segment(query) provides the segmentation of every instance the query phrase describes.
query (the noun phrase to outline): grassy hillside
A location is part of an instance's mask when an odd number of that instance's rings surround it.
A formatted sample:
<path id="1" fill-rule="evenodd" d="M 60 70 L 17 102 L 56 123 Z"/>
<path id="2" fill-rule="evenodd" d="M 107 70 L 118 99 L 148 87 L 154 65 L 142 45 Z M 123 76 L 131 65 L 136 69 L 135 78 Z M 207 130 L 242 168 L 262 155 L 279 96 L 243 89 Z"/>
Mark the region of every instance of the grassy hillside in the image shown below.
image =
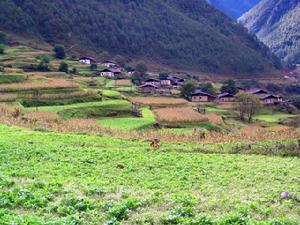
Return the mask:
<path id="1" fill-rule="evenodd" d="M 189 1 L 167 0 L 161 1 L 157 0 L 151 1 L 99 1 L 93 0 L 86 2 L 75 0 L 44 1 L 32 0 L 28 1 L 10 0 L 2 0 L 0 4 L 0 29 L 24 35 L 31 35 L 42 39 L 50 43 L 64 43 L 71 46 L 80 46 L 97 54 L 101 50 L 107 51 L 113 55 L 120 54 L 128 56 L 132 58 L 145 59 L 183 69 L 195 69 L 207 72 L 228 73 L 246 73 L 265 72 L 274 69 L 274 64 L 278 65 L 265 47 L 251 36 L 241 27 L 211 6 L 205 0 Z"/>
<path id="2" fill-rule="evenodd" d="M 128 141 L 106 137 L 35 132 L 1 125 L 0 130 L 0 163 L 1 174 L 0 181 L 0 224 L 72 224 L 229 224 L 296 224 L 299 219 L 299 202 L 292 200 L 280 200 L 279 196 L 282 191 L 289 191 L 299 198 L 299 158 L 289 158 L 249 155 L 229 155 L 184 153 L 185 149 L 197 148 L 189 144 L 181 145 L 182 152 L 174 152 L 174 144 L 163 144 L 159 151 L 150 149 L 147 142 Z"/>

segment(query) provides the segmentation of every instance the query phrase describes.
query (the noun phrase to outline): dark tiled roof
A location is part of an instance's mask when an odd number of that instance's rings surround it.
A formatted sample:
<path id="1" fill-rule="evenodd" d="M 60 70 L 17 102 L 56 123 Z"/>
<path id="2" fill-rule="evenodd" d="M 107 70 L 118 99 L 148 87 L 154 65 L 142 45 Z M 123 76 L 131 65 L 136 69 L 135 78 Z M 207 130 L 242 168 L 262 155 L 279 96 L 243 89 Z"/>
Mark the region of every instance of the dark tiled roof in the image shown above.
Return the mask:
<path id="1" fill-rule="evenodd" d="M 86 60 L 96 61 L 95 58 L 86 56 L 81 57 L 79 60 L 83 60 L 88 59 Z"/>
<path id="2" fill-rule="evenodd" d="M 227 97 L 234 97 L 234 95 L 227 93 L 222 93 L 217 96 L 218 98 Z"/>
<path id="3" fill-rule="evenodd" d="M 200 90 L 196 90 L 192 95 L 193 96 L 200 96 L 198 95 L 205 96 L 214 97 L 214 98 L 216 97 L 208 93 L 204 92 Z"/>
<path id="4" fill-rule="evenodd" d="M 142 84 L 144 85 L 140 85 L 139 88 L 147 87 L 151 87 L 158 88 L 158 86 L 151 84 Z"/>
<path id="5" fill-rule="evenodd" d="M 160 82 L 160 80 L 152 78 L 148 79 L 144 82 Z"/>
<path id="6" fill-rule="evenodd" d="M 260 92 L 263 93 L 267 94 L 268 92 L 262 89 L 256 88 L 248 90 L 245 92 L 252 94 L 256 94 Z"/>

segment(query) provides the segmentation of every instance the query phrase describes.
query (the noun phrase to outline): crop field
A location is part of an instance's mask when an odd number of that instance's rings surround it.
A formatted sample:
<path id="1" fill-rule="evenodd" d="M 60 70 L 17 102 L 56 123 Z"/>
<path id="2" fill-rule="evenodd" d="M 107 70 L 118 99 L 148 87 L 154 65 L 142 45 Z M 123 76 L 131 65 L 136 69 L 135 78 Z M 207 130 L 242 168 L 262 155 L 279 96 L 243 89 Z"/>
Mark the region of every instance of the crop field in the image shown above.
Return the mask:
<path id="1" fill-rule="evenodd" d="M 165 123 L 163 122 L 170 123 L 176 123 L 201 122 L 207 122 L 208 120 L 206 116 L 199 113 L 195 111 L 191 108 L 184 107 L 179 107 L 177 108 L 166 108 L 154 109 L 153 111 L 156 116 L 156 119 L 160 122 Z"/>
<path id="2" fill-rule="evenodd" d="M 139 104 L 151 106 L 163 106 L 180 105 L 184 105 L 188 103 L 185 99 L 176 98 L 162 97 L 132 97 L 130 100 L 134 103 Z"/>
<path id="3" fill-rule="evenodd" d="M 142 117 L 138 117 L 118 118 L 103 118 L 99 120 L 99 122 L 102 126 L 117 130 L 135 130 L 144 129 L 149 127 L 153 125 L 156 121 L 152 111 L 147 108 L 144 108 L 140 111 L 142 111 Z"/>
<path id="4" fill-rule="evenodd" d="M 265 115 L 259 115 L 255 116 L 255 119 L 262 121 L 269 122 L 277 122 L 281 119 L 283 119 L 295 117 L 295 115 L 287 114 L 269 114 Z"/>
<path id="5" fill-rule="evenodd" d="M 4 84 L 0 84 L 0 92 L 11 92 L 22 91 L 46 89 L 56 89 L 79 88 L 79 86 L 78 84 L 71 81 L 68 81 L 64 79 L 50 79 L 44 82 L 34 82 L 22 83 Z"/>
<path id="6" fill-rule="evenodd" d="M 1 177 L 0 182 L 0 224 L 134 224 L 279 224 L 296 225 L 300 219 L 299 203 L 295 200 L 280 200 L 279 196 L 282 191 L 287 191 L 300 198 L 299 184 L 300 164 L 299 158 L 249 155 L 229 155 L 186 153 L 185 149 L 197 148 L 197 145 L 183 145 L 163 144 L 162 150 L 150 150 L 148 142 L 127 141 L 106 137 L 35 132 L 12 127 L 0 126 L 0 162 Z M 179 152 L 174 152 L 173 148 L 180 148 Z"/>

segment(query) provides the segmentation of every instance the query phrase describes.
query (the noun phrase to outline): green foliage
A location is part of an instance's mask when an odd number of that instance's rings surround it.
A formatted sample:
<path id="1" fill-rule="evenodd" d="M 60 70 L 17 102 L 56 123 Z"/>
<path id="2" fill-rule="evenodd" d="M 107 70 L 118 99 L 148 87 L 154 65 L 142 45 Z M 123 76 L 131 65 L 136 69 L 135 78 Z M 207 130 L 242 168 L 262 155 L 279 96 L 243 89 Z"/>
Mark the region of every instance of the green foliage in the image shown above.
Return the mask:
<path id="1" fill-rule="evenodd" d="M 69 72 L 68 65 L 67 63 L 63 62 L 61 62 L 59 66 L 59 71 L 67 73 Z"/>
<path id="2" fill-rule="evenodd" d="M 183 98 L 188 99 L 191 97 L 192 93 L 196 90 L 197 86 L 197 83 L 194 81 L 186 81 L 181 87 L 180 89 L 181 95 Z"/>
<path id="3" fill-rule="evenodd" d="M 150 150 L 148 141 L 125 140 L 108 137 L 40 132 L 0 125 L 1 160 L 0 167 L 0 224 L 68 225 L 81 224 L 97 225 L 102 224 L 147 224 L 173 224 L 192 225 L 273 224 L 296 225 L 298 220 L 298 202 L 291 200 L 279 200 L 279 194 L 287 187 L 294 195 L 298 195 L 299 182 L 296 178 L 299 172 L 299 157 L 280 157 L 252 155 L 266 147 L 275 152 L 282 147 L 275 147 L 290 144 L 283 141 L 253 144 L 246 144 L 186 143 L 162 143 L 161 150 Z M 231 149 L 243 151 L 248 148 L 250 155 L 224 154 L 225 150 Z M 199 154 L 200 150 L 217 149 L 223 154 Z"/>
<path id="4" fill-rule="evenodd" d="M 159 79 L 165 79 L 170 75 L 166 72 L 161 72 L 159 75 Z"/>
<path id="5" fill-rule="evenodd" d="M 199 85 L 199 89 L 200 89 L 204 92 L 206 92 L 212 95 L 216 94 L 215 88 L 213 87 L 212 83 L 202 83 Z"/>
<path id="6" fill-rule="evenodd" d="M 238 103 L 237 109 L 238 109 L 240 115 L 240 119 L 243 121 L 246 120 L 250 123 L 251 122 L 253 117 L 257 112 L 261 106 L 261 104 L 260 100 L 257 96 L 249 94 L 243 93 L 237 95 L 236 100 Z"/>
<path id="7" fill-rule="evenodd" d="M 2 44 L 0 44 L 0 55 L 5 53 L 5 46 Z"/>
<path id="8" fill-rule="evenodd" d="M 140 58 L 149 59 L 155 62 L 183 68 L 191 68 L 209 72 L 247 73 L 268 71 L 273 68 L 273 60 L 268 50 L 253 37 L 249 35 L 245 29 L 231 20 L 211 6 L 204 0 L 183 2 L 178 0 L 128 1 L 119 0 L 113 1 L 91 1 L 85 2 L 77 1 L 72 3 L 68 0 L 40 2 L 32 0 L 22 1 L 6 0 L 0 2 L 1 28 L 20 33 L 36 35 L 51 43 L 68 43 L 71 33 L 73 42 L 89 49 L 99 49 L 133 58 Z M 108 54 L 100 53 L 102 59 L 107 59 Z M 57 58 L 65 58 L 63 54 Z"/>
<path id="9" fill-rule="evenodd" d="M 6 34 L 2 32 L 0 32 L 0 46 L 1 44 L 4 45 L 6 44 Z"/>
<path id="10" fill-rule="evenodd" d="M 224 93 L 226 92 L 230 94 L 234 95 L 238 93 L 238 88 L 237 88 L 234 80 L 228 80 L 224 82 L 221 88 L 221 92 Z"/>
<path id="11" fill-rule="evenodd" d="M 294 97 L 292 101 L 292 104 L 298 108 L 296 109 L 299 109 L 300 111 L 300 97 Z"/>
<path id="12" fill-rule="evenodd" d="M 281 86 L 273 83 L 268 83 L 266 87 L 266 89 L 272 93 L 281 93 L 283 91 Z"/>
<path id="13" fill-rule="evenodd" d="M 58 59 L 64 59 L 66 56 L 65 49 L 63 45 L 55 45 L 54 49 L 53 50 L 55 54 L 55 57 Z"/>
<path id="14" fill-rule="evenodd" d="M 96 71 L 97 69 L 97 64 L 92 63 L 90 66 L 90 68 L 92 71 Z"/>
<path id="15" fill-rule="evenodd" d="M 0 84 L 7 83 L 17 83 L 22 82 L 26 80 L 26 78 L 25 74 L 19 73 L 21 74 L 17 73 L 11 74 L 7 74 L 3 73 L 5 74 L 0 73 Z"/>
<path id="16" fill-rule="evenodd" d="M 144 63 L 139 63 L 138 65 L 137 63 L 136 69 L 137 73 L 138 71 L 139 73 L 144 75 L 144 73 L 145 75 L 148 69 L 146 64 Z"/>

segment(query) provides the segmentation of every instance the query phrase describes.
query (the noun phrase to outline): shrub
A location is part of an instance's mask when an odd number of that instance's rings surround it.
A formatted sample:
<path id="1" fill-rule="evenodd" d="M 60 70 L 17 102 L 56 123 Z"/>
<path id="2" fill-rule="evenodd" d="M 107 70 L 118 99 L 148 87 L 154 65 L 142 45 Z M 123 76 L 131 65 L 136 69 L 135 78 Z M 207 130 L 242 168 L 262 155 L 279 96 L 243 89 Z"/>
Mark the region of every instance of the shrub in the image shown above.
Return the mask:
<path id="1" fill-rule="evenodd" d="M 53 50 L 54 50 L 55 56 L 56 58 L 60 59 L 64 59 L 66 57 L 65 50 L 64 46 L 62 45 L 56 45 Z"/>
<path id="2" fill-rule="evenodd" d="M 68 73 L 68 64 L 64 62 L 61 62 L 59 67 L 59 71 L 62 72 Z"/>
<path id="3" fill-rule="evenodd" d="M 0 54 L 4 54 L 5 49 L 4 45 L 0 44 Z"/>

